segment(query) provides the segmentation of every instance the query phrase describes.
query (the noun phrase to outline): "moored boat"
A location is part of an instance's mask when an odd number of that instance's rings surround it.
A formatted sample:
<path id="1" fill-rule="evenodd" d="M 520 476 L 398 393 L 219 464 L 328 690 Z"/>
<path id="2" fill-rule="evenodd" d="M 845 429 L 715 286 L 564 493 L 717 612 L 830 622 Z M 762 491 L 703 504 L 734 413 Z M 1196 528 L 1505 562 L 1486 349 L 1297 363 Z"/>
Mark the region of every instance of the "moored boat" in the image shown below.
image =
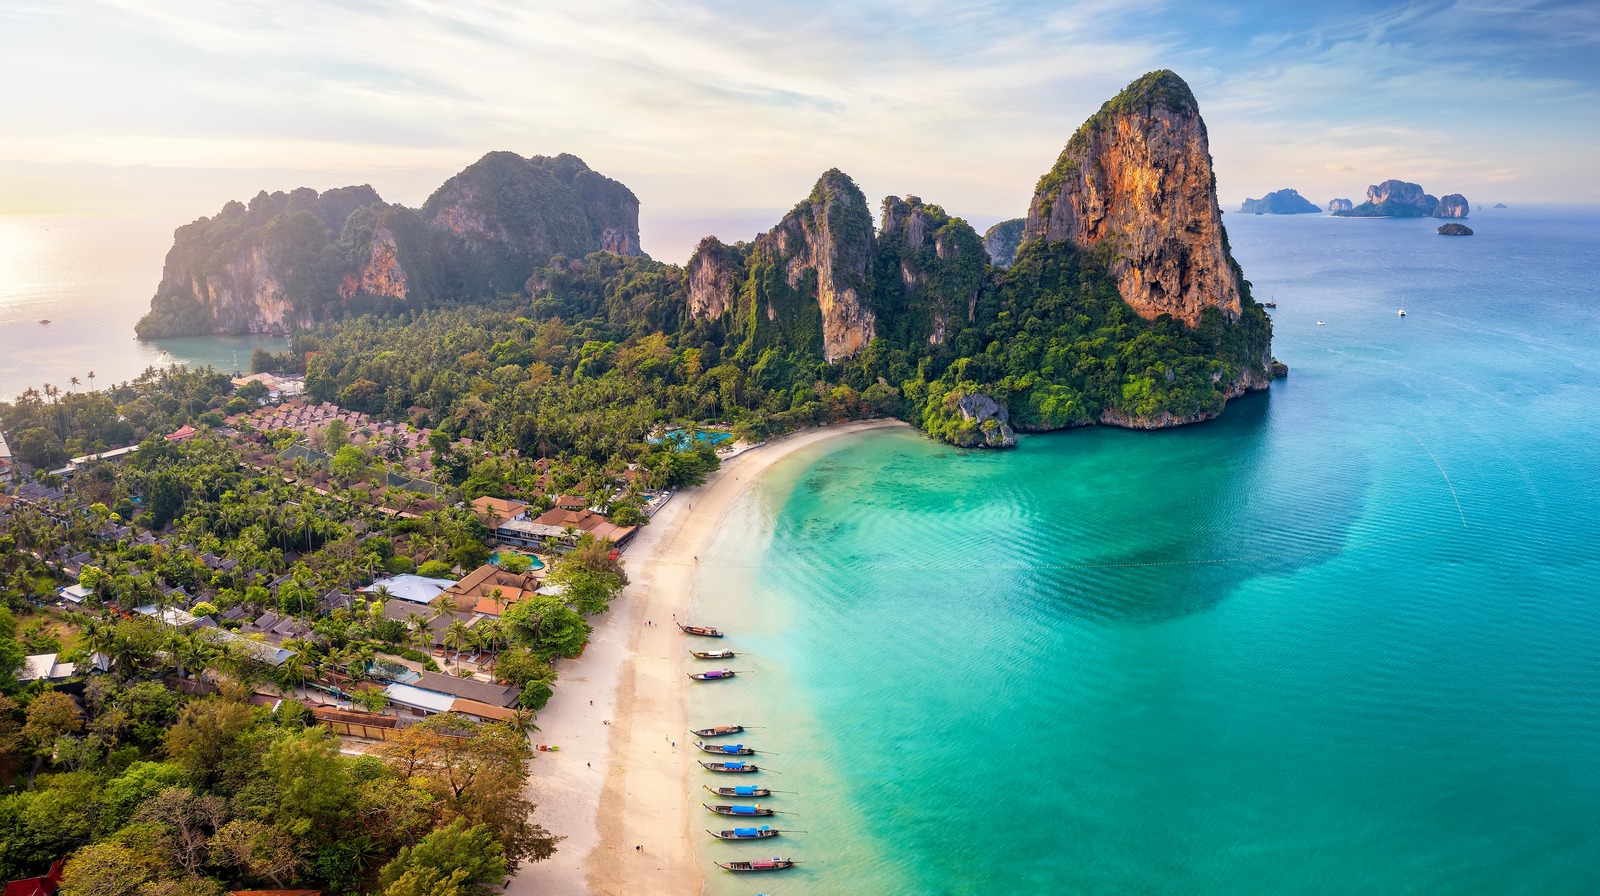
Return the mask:
<path id="1" fill-rule="evenodd" d="M 686 625 L 675 620 L 676 625 L 685 633 L 698 636 L 719 638 L 724 637 L 723 633 L 714 627 Z"/>
<path id="2" fill-rule="evenodd" d="M 691 729 L 691 733 L 701 738 L 724 736 L 741 733 L 746 729 L 741 725 L 725 725 L 699 729 Z"/>
<path id="3" fill-rule="evenodd" d="M 754 773 L 759 771 L 759 767 L 751 763 L 727 761 L 719 762 L 710 762 L 700 761 L 701 766 L 710 771 L 728 773 Z"/>
<path id="4" fill-rule="evenodd" d="M 715 651 L 690 651 L 695 658 L 702 659 L 731 659 L 737 656 L 736 652 L 730 649 Z"/>
<path id="5" fill-rule="evenodd" d="M 773 791 L 767 788 L 743 785 L 738 786 L 713 788 L 703 785 L 704 789 L 717 795 L 725 797 L 763 798 L 771 795 Z"/>
<path id="6" fill-rule="evenodd" d="M 736 677 L 736 672 L 726 669 L 721 670 L 714 670 L 698 673 L 688 673 L 689 677 L 694 680 L 707 681 L 729 679 Z"/>
<path id="7" fill-rule="evenodd" d="M 785 870 L 790 869 L 800 863 L 796 861 L 774 857 L 775 858 L 750 861 L 737 861 L 725 863 L 714 863 L 725 870 L 733 872 L 761 872 Z"/>
<path id="8" fill-rule="evenodd" d="M 759 805 L 753 806 L 731 805 L 711 805 L 703 804 L 704 808 L 721 815 L 743 817 L 769 817 L 775 815 L 775 810 L 765 808 Z"/>
<path id="9" fill-rule="evenodd" d="M 738 828 L 718 832 L 707 830 L 714 837 L 724 840 L 747 840 L 771 838 L 779 835 L 781 831 L 765 826 L 755 828 Z"/>
<path id="10" fill-rule="evenodd" d="M 755 755 L 757 751 L 742 744 L 708 744 L 702 741 L 698 741 L 694 744 L 704 752 L 716 754 L 739 755 Z"/>

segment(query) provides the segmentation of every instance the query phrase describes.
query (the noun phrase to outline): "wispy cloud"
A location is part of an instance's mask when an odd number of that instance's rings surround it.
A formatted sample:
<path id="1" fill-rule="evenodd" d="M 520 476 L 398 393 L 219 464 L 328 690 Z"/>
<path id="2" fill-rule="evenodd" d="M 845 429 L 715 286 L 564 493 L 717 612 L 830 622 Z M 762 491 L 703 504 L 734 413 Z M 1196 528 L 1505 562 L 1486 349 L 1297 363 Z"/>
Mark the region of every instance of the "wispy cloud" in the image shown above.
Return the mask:
<path id="1" fill-rule="evenodd" d="M 733 6 L 715 1 L 597 0 L 576 5 L 480 0 L 341 3 L 283 0 L 198 5 L 174 0 L 72 0 L 0 5 L 0 78 L 29 88 L 0 93 L 0 111 L 8 125 L 0 157 L 227 168 L 301 168 L 310 171 L 455 170 L 492 148 L 530 153 L 574 152 L 634 188 L 652 211 L 788 206 L 825 168 L 838 166 L 854 174 L 870 195 L 916 192 L 972 217 L 1022 211 L 1036 179 L 1078 123 L 1131 79 L 1152 68 L 1173 67 L 1193 84 L 1207 119 L 1223 195 L 1259 194 L 1283 186 L 1348 193 L 1382 177 L 1439 175 L 1539 192 L 1579 173 L 1549 147 L 1600 144 L 1594 45 L 1600 42 L 1600 10 L 1587 3 L 1358 2 L 1332 13 L 1275 3 L 1188 4 L 1167 0 L 932 2 L 920 4 L 835 0 Z"/>

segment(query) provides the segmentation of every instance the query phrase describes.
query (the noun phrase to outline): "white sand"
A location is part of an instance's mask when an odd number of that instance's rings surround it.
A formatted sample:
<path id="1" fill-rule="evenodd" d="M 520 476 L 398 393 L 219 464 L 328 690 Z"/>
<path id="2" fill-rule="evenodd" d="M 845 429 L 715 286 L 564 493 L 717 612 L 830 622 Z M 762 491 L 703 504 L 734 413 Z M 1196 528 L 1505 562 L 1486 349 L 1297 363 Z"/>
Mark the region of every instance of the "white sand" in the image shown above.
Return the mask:
<path id="1" fill-rule="evenodd" d="M 559 752 L 537 754 L 531 769 L 528 794 L 539 806 L 534 820 L 565 838 L 551 860 L 524 866 L 505 891 L 512 896 L 559 894 L 698 894 L 704 889 L 704 873 L 691 840 L 691 769 L 695 768 L 685 710 L 687 639 L 673 624 L 673 615 L 687 621 L 696 557 L 706 550 L 729 508 L 772 464 L 801 449 L 833 437 L 904 424 L 892 419 L 810 429 L 728 458 L 704 486 L 681 491 L 654 518 L 623 555 L 631 584 L 609 612 L 595 621 L 595 631 L 582 658 L 559 663 L 560 677 L 550 704 L 539 716 L 533 742 L 560 746 Z"/>

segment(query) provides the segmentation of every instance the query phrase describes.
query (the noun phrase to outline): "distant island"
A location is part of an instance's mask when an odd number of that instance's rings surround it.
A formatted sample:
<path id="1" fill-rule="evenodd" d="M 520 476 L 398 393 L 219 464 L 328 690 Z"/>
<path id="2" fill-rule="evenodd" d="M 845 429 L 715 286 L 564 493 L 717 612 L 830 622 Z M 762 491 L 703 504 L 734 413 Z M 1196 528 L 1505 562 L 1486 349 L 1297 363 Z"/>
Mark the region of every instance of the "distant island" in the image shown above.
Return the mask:
<path id="1" fill-rule="evenodd" d="M 1470 236 L 1474 233 L 1472 229 L 1463 224 L 1452 222 L 1440 226 L 1437 230 L 1440 235 L 1461 236 Z"/>
<path id="2" fill-rule="evenodd" d="M 1240 212 L 1258 214 L 1294 214 L 1319 213 L 1320 209 L 1314 204 L 1302 197 L 1295 189 L 1287 188 L 1269 193 L 1261 199 L 1245 199 L 1240 208 Z"/>
<path id="3" fill-rule="evenodd" d="M 258 332 L 296 332 L 295 353 L 272 362 L 277 373 L 306 373 L 309 391 L 399 418 L 422 406 L 442 417 L 490 414 L 488 402 L 451 384 L 491 370 L 501 384 L 548 378 L 567 389 L 595 377 L 651 374 L 637 417 L 652 420 L 685 401 L 666 392 L 714 396 L 706 411 L 764 432 L 863 416 L 898 416 L 957 446 L 1014 445 L 1014 430 L 1047 431 L 1093 423 L 1153 429 L 1210 419 L 1233 397 L 1266 386 L 1278 368 L 1270 352 L 1271 326 L 1227 248 L 1204 125 L 1188 84 L 1168 70 L 1138 79 L 1080 127 L 1038 185 L 1026 217 L 1001 223 L 981 238 L 966 221 L 916 196 L 885 198 L 877 227 L 867 199 L 848 175 L 831 169 L 775 227 L 748 243 L 704 238 L 685 267 L 652 261 L 639 246 L 638 198 L 576 157 L 492 153 L 448 180 L 418 210 L 386 203 L 368 186 L 266 194 L 179 229 L 140 337 Z M 406 324 L 427 311 L 478 306 L 505 316 L 489 326 L 494 351 L 439 355 L 419 369 L 405 344 Z M 572 345 L 549 360 L 526 345 L 528 330 L 556 325 Z M 642 340 L 657 346 L 658 362 L 633 358 Z"/>
<path id="4" fill-rule="evenodd" d="M 1347 217 L 1415 217 L 1464 218 L 1468 216 L 1470 204 L 1462 194 L 1450 194 L 1440 198 L 1427 194 L 1419 184 L 1392 179 L 1368 187 L 1366 201 L 1350 209 L 1333 211 L 1334 216 Z"/>
<path id="5" fill-rule="evenodd" d="M 1327 210 L 1331 212 L 1351 211 L 1354 207 L 1354 203 L 1349 198 L 1336 198 L 1330 200 L 1327 205 Z"/>
<path id="6" fill-rule="evenodd" d="M 1505 204 L 1501 203 L 1497 203 L 1491 208 L 1498 209 L 1505 209 L 1509 207 Z"/>

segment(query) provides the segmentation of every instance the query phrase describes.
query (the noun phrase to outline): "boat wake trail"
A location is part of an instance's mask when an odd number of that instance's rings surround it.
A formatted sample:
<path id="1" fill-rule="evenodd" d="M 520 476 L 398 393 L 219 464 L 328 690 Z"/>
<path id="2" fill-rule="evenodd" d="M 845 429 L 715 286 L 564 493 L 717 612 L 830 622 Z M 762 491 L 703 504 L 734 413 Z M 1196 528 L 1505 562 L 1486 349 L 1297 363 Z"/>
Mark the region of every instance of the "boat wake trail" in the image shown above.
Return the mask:
<path id="1" fill-rule="evenodd" d="M 1436 457 L 1420 440 L 1416 435 L 1408 430 L 1404 430 L 1428 455 L 1440 473 L 1451 493 L 1460 517 L 1463 530 L 1468 527 L 1458 495 L 1451 481 Z"/>

